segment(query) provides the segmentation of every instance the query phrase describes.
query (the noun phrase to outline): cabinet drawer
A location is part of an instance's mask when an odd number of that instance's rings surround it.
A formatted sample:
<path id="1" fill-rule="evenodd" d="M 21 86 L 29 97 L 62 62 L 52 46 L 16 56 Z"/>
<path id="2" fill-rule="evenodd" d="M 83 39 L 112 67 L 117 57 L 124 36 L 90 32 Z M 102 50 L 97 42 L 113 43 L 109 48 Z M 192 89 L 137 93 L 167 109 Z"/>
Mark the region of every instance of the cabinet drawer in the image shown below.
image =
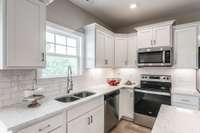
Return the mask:
<path id="1" fill-rule="evenodd" d="M 172 102 L 186 104 L 195 106 L 199 106 L 199 98 L 194 96 L 179 95 L 173 95 L 172 98 Z"/>
<path id="2" fill-rule="evenodd" d="M 47 133 L 55 131 L 59 129 L 65 129 L 66 123 L 66 113 L 62 113 L 62 114 L 55 116 L 49 119 L 43 121 L 39 123 L 26 128 L 19 131 L 16 133 Z M 60 133 L 64 133 L 66 132 L 62 132 Z"/>
<path id="3" fill-rule="evenodd" d="M 175 103 L 177 102 L 171 104 L 174 106 L 183 108 L 195 110 L 199 110 L 199 108 L 200 107 L 191 105 L 179 103 Z"/>
<path id="4" fill-rule="evenodd" d="M 67 116 L 68 122 L 84 114 L 97 107 L 103 104 L 104 104 L 104 97 L 103 96 L 90 101 L 89 102 L 82 105 L 80 105 L 76 107 L 73 108 L 67 112 Z"/>

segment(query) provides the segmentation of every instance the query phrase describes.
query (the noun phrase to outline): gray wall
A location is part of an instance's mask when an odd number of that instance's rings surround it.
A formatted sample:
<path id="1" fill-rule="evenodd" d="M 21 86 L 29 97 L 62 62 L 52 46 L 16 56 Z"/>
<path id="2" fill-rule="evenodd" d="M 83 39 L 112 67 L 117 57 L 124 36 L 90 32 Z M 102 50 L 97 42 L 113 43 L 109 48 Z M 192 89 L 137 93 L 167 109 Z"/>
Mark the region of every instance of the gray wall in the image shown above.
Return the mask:
<path id="1" fill-rule="evenodd" d="M 138 26 L 146 25 L 155 23 L 164 21 L 172 19 L 176 19 L 176 25 L 186 23 L 197 21 L 200 21 L 200 11 L 195 11 L 197 12 L 192 12 L 180 15 L 168 17 L 171 15 L 164 17 L 163 17 L 156 19 L 148 20 L 141 22 L 128 26 L 114 29 L 115 32 L 120 33 L 129 33 L 136 32 L 134 28 Z"/>
<path id="2" fill-rule="evenodd" d="M 81 9 L 73 4 L 68 0 L 55 0 L 52 4 L 48 5 L 47 12 L 47 20 L 54 23 L 79 31 L 83 31 L 82 30 L 81 28 L 86 25 L 94 22 L 98 23 L 109 28 L 106 24 L 97 18 L 86 12 Z"/>

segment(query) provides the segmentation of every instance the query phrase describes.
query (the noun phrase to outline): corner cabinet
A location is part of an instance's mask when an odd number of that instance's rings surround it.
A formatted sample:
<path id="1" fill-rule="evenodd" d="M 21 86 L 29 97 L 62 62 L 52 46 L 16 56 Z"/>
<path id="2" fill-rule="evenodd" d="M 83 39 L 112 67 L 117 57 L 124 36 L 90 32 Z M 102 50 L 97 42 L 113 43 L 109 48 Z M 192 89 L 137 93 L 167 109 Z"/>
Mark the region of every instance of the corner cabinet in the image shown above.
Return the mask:
<path id="1" fill-rule="evenodd" d="M 136 55 L 137 47 L 137 38 L 136 34 L 125 35 L 121 34 L 116 34 L 115 37 L 115 66 L 116 68 L 123 67 L 132 67 L 132 68 L 136 67 L 136 59 L 137 53 Z"/>
<path id="2" fill-rule="evenodd" d="M 99 68 L 97 67 L 104 68 L 112 68 L 114 64 L 114 40 L 113 33 L 105 28 L 99 25 L 95 24 L 92 24 L 85 27 L 86 37 L 86 68 Z"/>
<path id="3" fill-rule="evenodd" d="M 198 67 L 198 60 L 197 56 L 198 50 L 198 25 L 196 24 L 192 24 L 192 23 L 190 24 L 179 25 L 175 27 L 174 28 L 174 64 L 175 64 L 174 67 L 177 68 L 186 68 L 197 69 Z"/>
<path id="4" fill-rule="evenodd" d="M 171 20 L 173 21 L 169 21 L 156 24 L 150 25 L 145 26 L 136 28 L 138 35 L 138 48 L 142 48 L 157 47 L 168 46 L 172 46 L 173 38 L 172 26 L 175 21 L 176 20 Z"/>
<path id="5" fill-rule="evenodd" d="M 46 15 L 46 4 L 38 0 L 1 0 L 0 5 L 0 15 L 1 19 L 0 26 L 1 37 L 0 48 L 0 69 L 29 69 L 40 68 L 45 66 L 45 49 Z"/>

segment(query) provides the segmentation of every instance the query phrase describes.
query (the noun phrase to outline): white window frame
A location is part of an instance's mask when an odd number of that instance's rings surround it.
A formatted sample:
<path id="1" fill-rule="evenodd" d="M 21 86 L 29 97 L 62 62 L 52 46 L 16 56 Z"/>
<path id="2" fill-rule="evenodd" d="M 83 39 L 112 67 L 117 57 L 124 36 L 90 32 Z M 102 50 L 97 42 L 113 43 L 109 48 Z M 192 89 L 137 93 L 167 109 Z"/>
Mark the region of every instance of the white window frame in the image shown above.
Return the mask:
<path id="1" fill-rule="evenodd" d="M 46 32 L 51 32 L 62 35 L 72 37 L 70 38 L 75 38 L 78 42 L 79 46 L 77 46 L 77 56 L 70 55 L 66 55 L 54 53 L 48 53 L 46 52 L 47 55 L 54 55 L 63 57 L 76 58 L 78 57 L 78 67 L 80 68 L 77 68 L 78 72 L 77 72 L 78 74 L 73 76 L 76 77 L 81 76 L 83 73 L 83 62 L 84 48 L 83 50 L 84 46 L 83 47 L 84 43 L 84 34 L 80 32 L 78 32 L 74 30 L 67 28 L 51 22 L 47 21 L 46 24 Z M 67 76 L 59 76 L 57 75 L 53 76 L 43 77 L 42 73 L 42 69 L 39 69 L 38 72 L 38 78 L 43 78 L 41 79 L 50 78 L 64 78 Z M 45 43 L 47 44 L 46 40 Z M 78 38 L 80 39 L 77 39 Z"/>

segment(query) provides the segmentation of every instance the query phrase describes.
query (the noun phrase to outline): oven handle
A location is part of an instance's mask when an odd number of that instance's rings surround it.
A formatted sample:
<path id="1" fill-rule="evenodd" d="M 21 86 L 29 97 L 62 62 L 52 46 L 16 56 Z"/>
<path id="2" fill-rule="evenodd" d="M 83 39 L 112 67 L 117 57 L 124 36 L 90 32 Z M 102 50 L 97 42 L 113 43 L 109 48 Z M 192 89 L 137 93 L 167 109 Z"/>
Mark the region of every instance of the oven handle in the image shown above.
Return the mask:
<path id="1" fill-rule="evenodd" d="M 156 92 L 143 90 L 137 89 L 133 90 L 136 92 L 146 93 L 147 94 L 152 94 L 166 96 L 171 96 L 171 94 L 170 93 L 162 92 Z"/>

